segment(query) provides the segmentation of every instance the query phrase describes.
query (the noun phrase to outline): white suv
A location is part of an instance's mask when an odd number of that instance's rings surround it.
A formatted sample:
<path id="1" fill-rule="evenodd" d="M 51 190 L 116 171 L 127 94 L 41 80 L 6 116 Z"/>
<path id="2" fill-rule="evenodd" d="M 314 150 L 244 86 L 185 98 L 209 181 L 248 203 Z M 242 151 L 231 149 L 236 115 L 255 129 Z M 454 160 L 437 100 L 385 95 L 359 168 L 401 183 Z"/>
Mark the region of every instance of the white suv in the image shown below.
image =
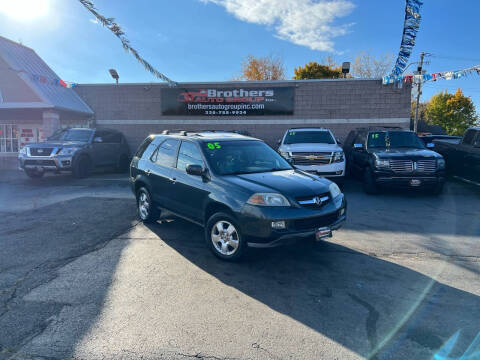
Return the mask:
<path id="1" fill-rule="evenodd" d="M 345 176 L 345 154 L 330 130 L 321 128 L 293 128 L 288 130 L 279 142 L 279 153 L 299 169 L 326 177 L 338 183 L 342 184 Z"/>

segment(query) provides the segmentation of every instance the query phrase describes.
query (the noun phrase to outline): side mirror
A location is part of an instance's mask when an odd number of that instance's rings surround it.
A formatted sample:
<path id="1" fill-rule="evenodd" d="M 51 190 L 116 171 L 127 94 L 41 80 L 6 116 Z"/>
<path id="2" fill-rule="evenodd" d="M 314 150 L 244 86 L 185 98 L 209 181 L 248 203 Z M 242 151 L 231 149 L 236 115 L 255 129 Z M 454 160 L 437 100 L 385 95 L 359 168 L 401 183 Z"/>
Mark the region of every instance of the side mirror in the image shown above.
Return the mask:
<path id="1" fill-rule="evenodd" d="M 102 137 L 95 137 L 93 142 L 96 143 L 103 143 L 103 141 Z"/>
<path id="2" fill-rule="evenodd" d="M 281 140 L 277 140 L 277 145 L 280 146 L 281 144 Z"/>
<path id="3" fill-rule="evenodd" d="M 364 146 L 363 148 L 363 144 L 359 143 L 357 143 L 353 145 L 354 149 L 357 150 L 363 150 Z"/>
<path id="4" fill-rule="evenodd" d="M 339 138 L 336 138 L 336 140 L 337 144 L 341 145 L 342 144 Z"/>
<path id="5" fill-rule="evenodd" d="M 204 169 L 201 165 L 191 164 L 192 165 L 187 165 L 186 170 L 187 174 L 193 175 L 196 176 L 203 176 L 204 174 Z"/>
<path id="6" fill-rule="evenodd" d="M 435 146 L 435 144 L 433 143 L 427 143 L 426 146 L 428 148 L 434 148 Z"/>

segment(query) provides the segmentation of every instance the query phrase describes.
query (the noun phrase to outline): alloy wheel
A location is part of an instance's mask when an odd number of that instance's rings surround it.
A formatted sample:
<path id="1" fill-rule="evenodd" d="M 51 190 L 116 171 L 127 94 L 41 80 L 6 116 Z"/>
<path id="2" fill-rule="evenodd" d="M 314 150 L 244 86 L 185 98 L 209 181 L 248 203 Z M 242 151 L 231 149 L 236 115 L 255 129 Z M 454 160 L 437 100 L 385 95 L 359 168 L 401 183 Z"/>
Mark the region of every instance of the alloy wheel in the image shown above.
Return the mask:
<path id="1" fill-rule="evenodd" d="M 138 206 L 139 214 L 142 220 L 143 220 L 147 219 L 149 215 L 150 205 L 148 197 L 145 192 L 141 192 L 141 193 L 138 200 Z"/>
<path id="2" fill-rule="evenodd" d="M 235 227 L 231 223 L 227 221 L 221 220 L 216 223 L 212 228 L 211 233 L 211 240 L 215 248 L 220 254 L 228 256 L 233 255 L 237 250 L 239 246 L 239 235 Z"/>

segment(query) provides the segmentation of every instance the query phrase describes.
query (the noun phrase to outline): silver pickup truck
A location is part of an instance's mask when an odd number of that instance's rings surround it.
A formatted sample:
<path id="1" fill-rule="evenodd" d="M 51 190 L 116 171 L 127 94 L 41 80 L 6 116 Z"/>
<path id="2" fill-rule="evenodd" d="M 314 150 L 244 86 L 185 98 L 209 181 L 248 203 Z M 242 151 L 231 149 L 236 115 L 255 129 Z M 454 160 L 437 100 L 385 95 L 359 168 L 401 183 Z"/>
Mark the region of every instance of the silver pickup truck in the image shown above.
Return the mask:
<path id="1" fill-rule="evenodd" d="M 433 149 L 442 155 L 446 161 L 447 171 L 449 174 L 466 181 L 480 185 L 480 127 L 472 127 L 467 130 L 459 143 L 452 143 L 440 140 L 434 140 L 435 148 Z"/>
<path id="2" fill-rule="evenodd" d="M 107 129 L 69 128 L 56 133 L 45 142 L 29 144 L 19 150 L 19 168 L 32 178 L 40 178 L 48 171 L 56 172 L 69 171 L 77 178 L 87 177 L 93 168 L 114 167 L 119 171 L 127 171 L 130 160 L 130 153 L 128 145 L 123 135 L 119 131 Z"/>

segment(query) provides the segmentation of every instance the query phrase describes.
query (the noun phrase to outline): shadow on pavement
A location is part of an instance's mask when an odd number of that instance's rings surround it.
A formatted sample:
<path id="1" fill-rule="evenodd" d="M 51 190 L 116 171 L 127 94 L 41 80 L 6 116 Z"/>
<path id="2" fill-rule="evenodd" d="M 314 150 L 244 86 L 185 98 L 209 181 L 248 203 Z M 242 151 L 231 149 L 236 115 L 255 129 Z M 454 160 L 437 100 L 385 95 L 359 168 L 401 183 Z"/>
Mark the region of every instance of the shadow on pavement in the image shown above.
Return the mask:
<path id="1" fill-rule="evenodd" d="M 438 282 L 434 279 L 405 267 L 374 257 L 369 256 L 330 242 L 309 245 L 305 243 L 292 246 L 267 250 L 251 250 L 246 258 L 238 263 L 229 263 L 217 260 L 204 245 L 203 229 L 192 226 L 181 219 L 150 225 L 149 229 L 159 236 L 169 246 L 200 268 L 222 282 L 263 303 L 273 310 L 291 317 L 349 349 L 364 357 L 383 359 L 429 359 L 452 335 L 461 329 L 461 335 L 451 356 L 460 357 L 480 330 L 480 326 L 477 321 L 480 317 L 480 298 L 472 294 Z"/>

